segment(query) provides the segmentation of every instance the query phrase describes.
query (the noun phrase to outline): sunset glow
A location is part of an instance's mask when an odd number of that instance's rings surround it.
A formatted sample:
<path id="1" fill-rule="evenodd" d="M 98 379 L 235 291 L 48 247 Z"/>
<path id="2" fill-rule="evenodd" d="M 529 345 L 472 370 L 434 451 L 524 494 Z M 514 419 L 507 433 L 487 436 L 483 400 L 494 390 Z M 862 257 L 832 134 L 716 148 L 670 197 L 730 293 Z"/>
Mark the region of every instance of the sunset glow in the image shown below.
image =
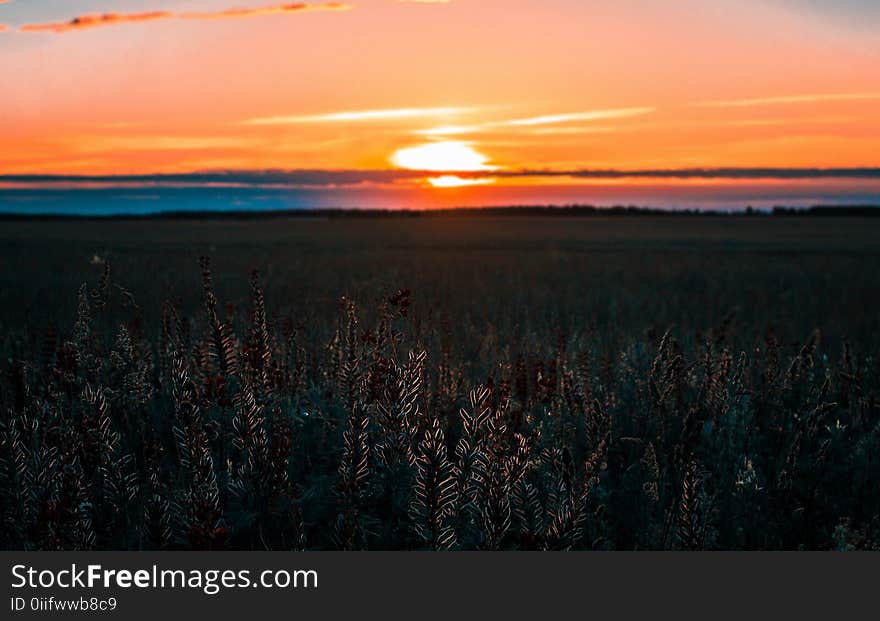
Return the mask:
<path id="1" fill-rule="evenodd" d="M 592 0 L 453 0 L 445 3 L 372 0 L 288 4 L 262 0 L 131 0 L 123 4 L 109 0 L 56 3 L 15 0 L 0 3 L 0 175 L 144 175 L 257 170 L 376 171 L 371 187 L 472 188 L 474 201 L 486 199 L 477 192 L 516 198 L 516 188 L 548 186 L 548 179 L 521 171 L 650 170 L 689 168 L 867 168 L 880 166 L 880 41 L 875 34 L 880 10 L 863 2 L 744 0 L 606 3 Z M 559 175 L 551 181 L 575 201 L 599 200 L 573 176 Z M 863 197 L 880 196 L 880 175 L 869 174 L 849 184 Z M 505 171 L 494 179 L 454 173 Z M 418 179 L 395 171 L 446 173 Z M 624 177 L 604 184 L 624 187 Z"/>
<path id="2" fill-rule="evenodd" d="M 429 178 L 428 181 L 432 187 L 442 188 L 465 187 L 491 184 L 495 182 L 495 178 L 464 178 L 454 175 L 444 175 L 442 176 Z"/>
<path id="3" fill-rule="evenodd" d="M 492 170 L 496 167 L 487 165 L 488 157 L 478 152 L 466 143 L 454 141 L 441 141 L 398 150 L 391 158 L 393 163 L 398 166 L 406 169 L 437 172 L 452 171 L 479 171 Z"/>

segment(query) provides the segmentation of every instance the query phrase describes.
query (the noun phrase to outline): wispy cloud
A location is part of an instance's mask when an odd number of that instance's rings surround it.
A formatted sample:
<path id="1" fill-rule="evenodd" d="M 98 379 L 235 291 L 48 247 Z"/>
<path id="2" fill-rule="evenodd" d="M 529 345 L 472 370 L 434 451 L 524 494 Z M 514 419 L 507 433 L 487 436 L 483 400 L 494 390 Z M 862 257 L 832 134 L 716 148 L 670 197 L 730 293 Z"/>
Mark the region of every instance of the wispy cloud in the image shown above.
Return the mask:
<path id="1" fill-rule="evenodd" d="M 474 133 L 479 132 L 482 126 L 469 126 L 447 125 L 430 128 L 415 130 L 412 133 L 423 136 L 436 137 L 459 135 Z"/>
<path id="2" fill-rule="evenodd" d="M 194 12 L 176 13 L 168 11 L 157 11 L 137 13 L 108 13 L 77 16 L 68 21 L 24 24 L 19 30 L 26 32 L 48 32 L 61 33 L 112 25 L 170 19 L 187 19 L 196 20 L 229 19 L 250 17 L 332 11 L 346 11 L 352 9 L 351 5 L 335 2 L 329 2 L 320 4 L 292 3 L 251 8 L 236 8 L 211 12 Z"/>
<path id="3" fill-rule="evenodd" d="M 821 94 L 810 94 L 743 99 L 697 102 L 696 106 L 707 107 L 746 107 L 824 102 L 863 101 L 880 99 L 880 92 L 873 93 L 843 93 Z"/>
<path id="4" fill-rule="evenodd" d="M 539 116 L 512 120 L 503 122 L 503 124 L 511 126 L 531 126 L 572 122 L 578 122 L 622 118 L 638 116 L 649 114 L 656 110 L 652 107 L 634 107 L 630 108 L 611 109 Z"/>
<path id="5" fill-rule="evenodd" d="M 353 9 L 352 5 L 336 2 L 328 2 L 320 4 L 294 3 L 272 6 L 249 8 L 235 8 L 212 12 L 191 12 L 179 14 L 182 19 L 213 19 L 236 18 L 311 12 L 346 11 Z"/>
<path id="6" fill-rule="evenodd" d="M 420 118 L 453 116 L 473 111 L 473 108 L 459 107 L 428 107 L 426 108 L 402 108 L 336 112 L 327 114 L 292 116 L 282 116 L 255 118 L 244 121 L 245 125 L 275 125 L 309 123 L 363 122 L 364 121 L 393 120 Z"/>
<path id="7" fill-rule="evenodd" d="M 538 136 L 553 136 L 572 135 L 599 134 L 612 133 L 620 130 L 620 127 L 600 126 L 568 126 L 564 127 L 541 127 L 531 130 L 530 134 Z"/>
<path id="8" fill-rule="evenodd" d="M 585 122 L 641 116 L 655 112 L 655 107 L 631 107 L 623 108 L 585 111 L 572 113 L 552 114 L 508 120 L 492 121 L 465 126 L 453 125 L 446 125 L 423 129 L 414 130 L 414 134 L 430 137 L 438 137 L 467 134 L 471 134 L 494 130 L 515 128 L 529 131 L 534 134 L 577 134 L 607 132 L 609 128 L 571 127 L 556 127 L 544 128 L 545 125 L 558 125 L 576 122 Z"/>
<path id="9" fill-rule="evenodd" d="M 21 30 L 25 32 L 54 32 L 59 33 L 76 30 L 126 23 L 140 22 L 172 18 L 173 14 L 166 11 L 156 11 L 141 13 L 110 13 L 78 16 L 66 22 L 51 22 L 22 25 Z"/>

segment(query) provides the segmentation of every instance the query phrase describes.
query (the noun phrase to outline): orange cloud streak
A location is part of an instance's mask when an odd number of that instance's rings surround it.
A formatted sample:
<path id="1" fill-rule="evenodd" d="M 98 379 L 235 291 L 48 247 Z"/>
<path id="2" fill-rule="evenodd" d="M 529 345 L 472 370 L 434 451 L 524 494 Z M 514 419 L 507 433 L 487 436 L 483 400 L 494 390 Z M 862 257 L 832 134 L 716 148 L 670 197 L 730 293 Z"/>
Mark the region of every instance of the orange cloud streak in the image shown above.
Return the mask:
<path id="1" fill-rule="evenodd" d="M 28 24 L 22 26 L 21 30 L 25 32 L 42 32 L 46 31 L 60 33 L 76 30 L 112 25 L 122 23 L 139 22 L 170 18 L 175 15 L 166 11 L 156 11 L 152 12 L 124 14 L 114 13 L 99 14 L 78 16 L 67 22 Z"/>
<path id="2" fill-rule="evenodd" d="M 872 92 L 868 93 L 841 93 L 782 96 L 759 98 L 701 102 L 696 105 L 706 107 L 745 107 L 811 103 L 861 101 L 880 99 L 880 92 Z"/>
<path id="3" fill-rule="evenodd" d="M 109 26 L 124 23 L 132 23 L 168 19 L 193 19 L 197 20 L 238 18 L 325 11 L 347 11 L 354 7 L 347 4 L 334 2 L 319 4 L 293 3 L 253 8 L 236 8 L 213 12 L 199 12 L 177 13 L 166 11 L 158 11 L 139 13 L 109 13 L 78 16 L 66 22 L 54 22 L 23 25 L 20 30 L 26 32 L 50 32 L 61 33 L 103 26 Z"/>
<path id="4" fill-rule="evenodd" d="M 187 19 L 213 19 L 236 18 L 309 12 L 336 11 L 346 11 L 351 10 L 352 6 L 344 3 L 334 2 L 328 2 L 321 4 L 291 3 L 273 6 L 250 8 L 236 8 L 213 12 L 192 12 L 180 14 L 179 17 Z"/>

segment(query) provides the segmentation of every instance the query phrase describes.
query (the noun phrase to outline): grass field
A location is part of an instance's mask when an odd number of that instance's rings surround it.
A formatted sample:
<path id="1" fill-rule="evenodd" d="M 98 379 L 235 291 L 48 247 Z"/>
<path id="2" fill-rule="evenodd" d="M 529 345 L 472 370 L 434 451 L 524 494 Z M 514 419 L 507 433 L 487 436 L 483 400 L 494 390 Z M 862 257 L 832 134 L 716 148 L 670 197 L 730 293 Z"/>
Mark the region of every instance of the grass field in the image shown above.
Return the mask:
<path id="1" fill-rule="evenodd" d="M 8 548 L 312 548 L 619 549 L 868 548 L 880 546 L 880 413 L 877 402 L 880 334 L 880 219 L 747 216 L 466 217 L 78 220 L 5 220 L 0 227 L 0 325 L 2 329 L 2 546 Z"/>

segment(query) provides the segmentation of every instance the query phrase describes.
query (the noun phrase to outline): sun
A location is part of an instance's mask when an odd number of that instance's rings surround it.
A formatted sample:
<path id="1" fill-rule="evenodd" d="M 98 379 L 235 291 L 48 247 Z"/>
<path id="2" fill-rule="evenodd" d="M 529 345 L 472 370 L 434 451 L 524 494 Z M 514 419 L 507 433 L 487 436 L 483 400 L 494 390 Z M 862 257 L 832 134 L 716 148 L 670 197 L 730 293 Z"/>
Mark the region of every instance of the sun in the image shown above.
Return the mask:
<path id="1" fill-rule="evenodd" d="M 398 167 L 414 170 L 436 172 L 455 172 L 490 171 L 498 168 L 487 164 L 489 157 L 477 151 L 466 142 L 458 141 L 437 141 L 418 146 L 399 149 L 391 156 L 391 162 Z"/>
<path id="2" fill-rule="evenodd" d="M 477 172 L 498 170 L 496 166 L 488 165 L 489 157 L 477 151 L 466 142 L 445 140 L 397 150 L 391 157 L 391 162 L 398 167 L 414 170 L 430 172 Z M 479 177 L 462 177 L 452 174 L 448 174 L 426 179 L 430 186 L 438 188 L 450 188 L 488 184 L 493 183 L 495 179 Z"/>

